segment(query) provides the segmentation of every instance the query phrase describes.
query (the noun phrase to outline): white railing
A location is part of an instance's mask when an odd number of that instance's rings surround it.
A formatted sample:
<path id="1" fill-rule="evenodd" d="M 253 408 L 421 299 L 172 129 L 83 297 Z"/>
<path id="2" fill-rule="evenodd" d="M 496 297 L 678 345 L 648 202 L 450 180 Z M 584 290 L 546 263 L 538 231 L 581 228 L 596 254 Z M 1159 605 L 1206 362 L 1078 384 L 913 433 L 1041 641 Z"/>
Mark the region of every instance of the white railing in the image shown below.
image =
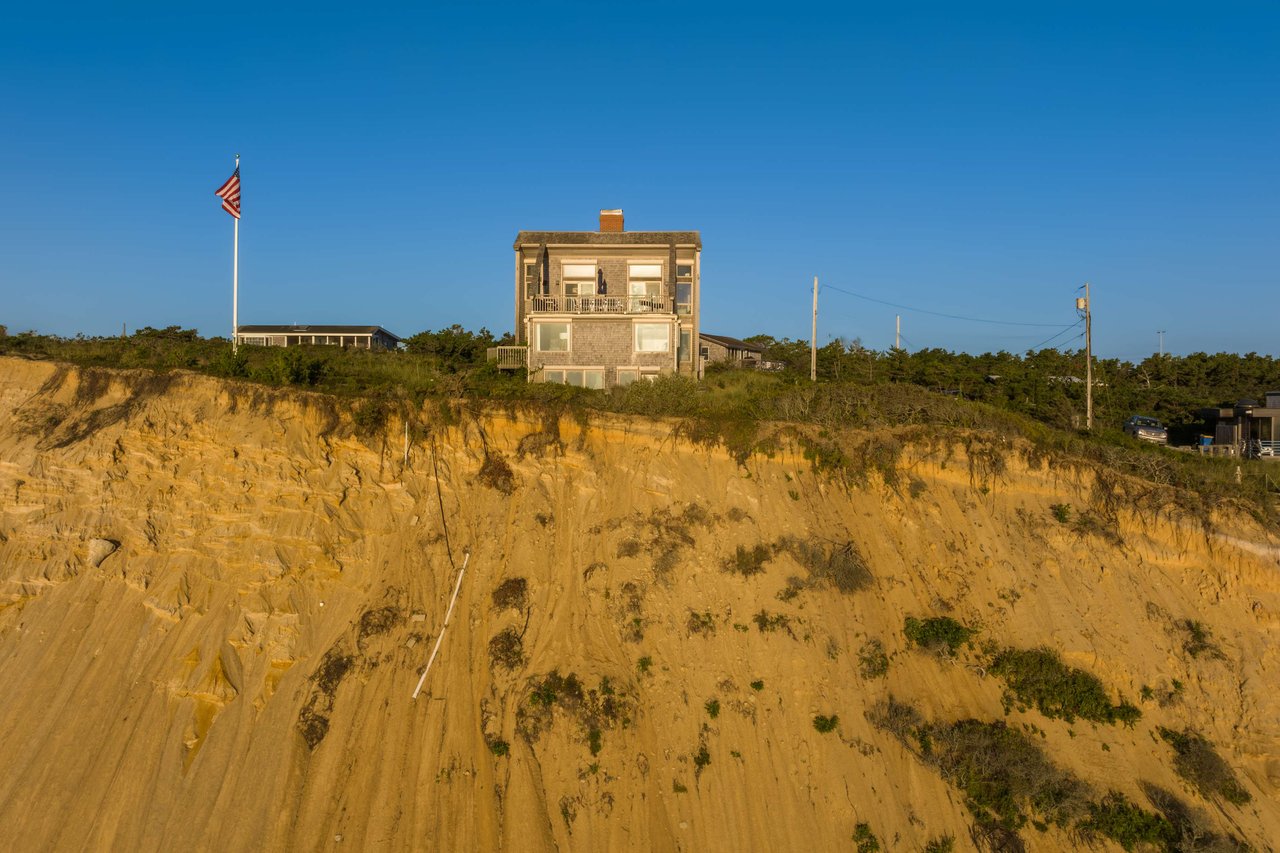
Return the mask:
<path id="1" fill-rule="evenodd" d="M 1280 457 L 1280 441 L 1266 440 L 1254 440 L 1247 446 L 1248 454 L 1251 458 L 1260 458 L 1264 457 L 1275 458 Z"/>
<path id="2" fill-rule="evenodd" d="M 1253 440 L 1243 443 L 1232 443 L 1201 445 L 1197 445 L 1197 449 L 1201 455 L 1222 456 L 1242 456 L 1246 458 L 1280 458 L 1280 441 L 1266 441 Z"/>
<path id="3" fill-rule="evenodd" d="M 528 346 L 499 346 L 486 349 L 486 353 L 488 361 L 496 361 L 496 366 L 500 369 L 519 369 L 527 366 L 527 360 Z"/>
<path id="4" fill-rule="evenodd" d="M 667 297 L 655 296 L 536 296 L 526 301 L 529 313 L 615 314 L 649 314 L 658 313 L 669 314 L 673 312 L 673 300 Z"/>

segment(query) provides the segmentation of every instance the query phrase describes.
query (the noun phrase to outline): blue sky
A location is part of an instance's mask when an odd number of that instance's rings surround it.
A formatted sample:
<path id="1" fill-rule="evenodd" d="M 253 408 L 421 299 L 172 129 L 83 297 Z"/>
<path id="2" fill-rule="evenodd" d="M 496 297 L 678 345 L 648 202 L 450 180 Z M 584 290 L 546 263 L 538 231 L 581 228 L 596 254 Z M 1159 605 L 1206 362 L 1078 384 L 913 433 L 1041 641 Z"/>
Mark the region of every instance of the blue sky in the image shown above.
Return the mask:
<path id="1" fill-rule="evenodd" d="M 938 312 L 992 320 L 1071 325 L 1079 285 L 1093 283 L 1097 353 L 1136 360 L 1154 351 L 1164 328 L 1166 351 L 1280 352 L 1276 323 L 1280 273 L 1280 7 L 1273 3 L 736 4 L 536 4 L 467 4 L 428 10 L 381 5 L 147 6 L 64 6 L 13 12 L 0 39 L 0 157 L 7 167 L 8 202 L 0 207 L 0 324 L 69 336 L 175 324 L 225 336 L 230 328 L 231 221 L 213 195 L 241 152 L 245 207 L 241 230 L 241 323 L 375 323 L 403 335 L 456 323 L 502 332 L 512 326 L 512 240 L 519 229 L 594 230 L 599 208 L 624 207 L 628 230 L 699 229 L 703 235 L 703 330 L 808 339 L 812 276 L 822 282 L 819 342 L 841 335 L 877 349 L 891 346 L 896 313 L 908 348 L 1021 351 L 1054 335 L 1056 328 L 964 322 L 882 305 L 843 292 Z"/>

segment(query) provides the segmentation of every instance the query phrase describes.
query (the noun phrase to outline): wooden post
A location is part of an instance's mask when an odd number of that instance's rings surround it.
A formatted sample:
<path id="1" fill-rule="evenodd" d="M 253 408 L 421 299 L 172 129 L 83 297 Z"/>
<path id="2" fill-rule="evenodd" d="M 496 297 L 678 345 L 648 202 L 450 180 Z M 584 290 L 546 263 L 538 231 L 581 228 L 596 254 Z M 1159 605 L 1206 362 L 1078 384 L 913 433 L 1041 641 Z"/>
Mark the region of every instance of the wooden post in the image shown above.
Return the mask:
<path id="1" fill-rule="evenodd" d="M 1086 427 L 1089 432 L 1093 430 L 1093 379 L 1091 344 L 1091 314 L 1090 287 L 1087 281 L 1085 287 L 1085 314 L 1086 336 L 1086 357 L 1087 361 L 1086 378 Z"/>
<path id="2" fill-rule="evenodd" d="M 817 329 L 818 299 L 818 277 L 815 275 L 813 285 L 813 307 L 811 341 L 811 381 L 816 381 L 817 351 L 816 339 Z"/>

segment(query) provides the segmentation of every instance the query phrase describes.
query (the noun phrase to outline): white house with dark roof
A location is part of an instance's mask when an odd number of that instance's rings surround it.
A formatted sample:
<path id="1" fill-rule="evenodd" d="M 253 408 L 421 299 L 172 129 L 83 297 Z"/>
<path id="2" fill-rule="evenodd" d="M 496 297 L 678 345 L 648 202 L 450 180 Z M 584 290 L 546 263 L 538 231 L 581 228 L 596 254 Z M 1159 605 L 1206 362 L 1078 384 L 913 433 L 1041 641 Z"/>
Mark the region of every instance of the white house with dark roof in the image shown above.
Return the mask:
<path id="1" fill-rule="evenodd" d="M 396 350 L 401 342 L 401 338 L 379 326 L 335 325 L 241 325 L 237 332 L 237 342 L 242 345 L 275 346 L 281 347 L 310 345 L 323 346 L 335 346 L 375 350 Z"/>

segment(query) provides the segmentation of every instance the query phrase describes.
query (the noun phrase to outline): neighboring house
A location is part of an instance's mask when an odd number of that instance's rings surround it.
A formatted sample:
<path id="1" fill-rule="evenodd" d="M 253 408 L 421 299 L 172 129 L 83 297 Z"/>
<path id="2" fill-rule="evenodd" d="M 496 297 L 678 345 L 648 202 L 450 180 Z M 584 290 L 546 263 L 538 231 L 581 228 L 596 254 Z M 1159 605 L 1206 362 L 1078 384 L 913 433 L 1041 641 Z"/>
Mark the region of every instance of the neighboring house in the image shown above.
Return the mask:
<path id="1" fill-rule="evenodd" d="M 379 326 L 333 325 L 241 325 L 237 333 L 237 342 L 248 345 L 271 346 L 325 345 L 378 350 L 395 350 L 401 342 L 400 338 Z"/>
<path id="2" fill-rule="evenodd" d="M 743 367 L 760 367 L 764 351 L 763 347 L 730 337 L 701 333 L 699 337 L 700 345 L 700 358 L 703 365 L 719 362 L 730 362 Z"/>
<path id="3" fill-rule="evenodd" d="M 698 340 L 700 261 L 701 239 L 698 231 L 625 232 L 622 210 L 601 210 L 599 231 L 520 231 L 515 238 L 515 332 L 517 347 L 500 347 L 496 354 L 499 367 L 528 367 L 530 381 L 563 383 L 591 388 L 604 388 L 671 373 L 696 376 L 699 370 L 693 343 Z"/>
<path id="4" fill-rule="evenodd" d="M 1234 405 L 1203 409 L 1198 412 L 1212 431 L 1214 447 L 1232 447 L 1231 452 L 1257 456 L 1280 456 L 1280 391 L 1268 391 L 1265 396 L 1265 405 L 1259 406 L 1254 400 L 1241 400 Z"/>

